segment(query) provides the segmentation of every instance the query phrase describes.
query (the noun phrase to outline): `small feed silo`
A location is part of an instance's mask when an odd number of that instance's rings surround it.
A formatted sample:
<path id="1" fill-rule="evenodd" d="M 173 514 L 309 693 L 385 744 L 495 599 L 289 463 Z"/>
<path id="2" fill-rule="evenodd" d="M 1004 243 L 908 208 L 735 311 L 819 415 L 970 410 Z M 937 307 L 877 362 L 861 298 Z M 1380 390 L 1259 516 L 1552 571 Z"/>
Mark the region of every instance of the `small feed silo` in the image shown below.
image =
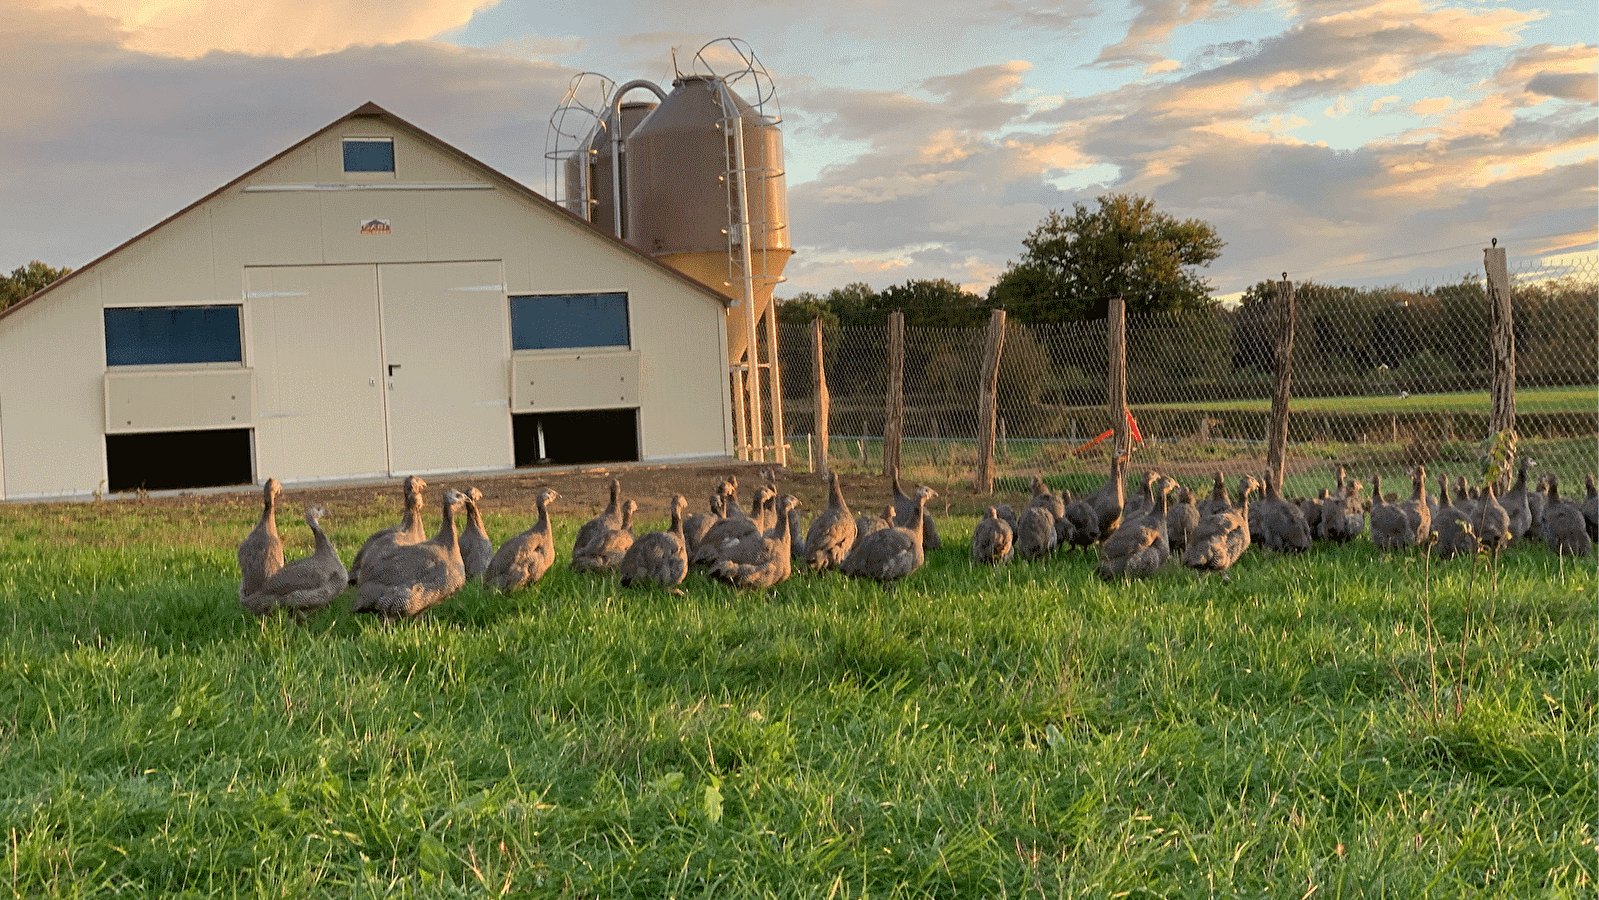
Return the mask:
<path id="1" fill-rule="evenodd" d="M 728 359 L 734 414 L 734 438 L 742 458 L 786 463 L 773 291 L 792 252 L 787 220 L 787 203 L 780 121 L 769 77 L 743 43 L 726 38 L 699 50 L 693 74 L 678 75 L 669 94 L 649 82 L 633 81 L 610 93 L 575 152 L 553 154 L 562 161 L 562 202 L 600 228 L 614 228 L 617 208 L 624 209 L 622 238 L 642 251 L 728 296 L 735 304 L 727 311 Z M 661 101 L 634 125 L 621 97 L 637 86 L 650 89 Z M 706 52 L 715 48 L 724 58 L 728 47 L 739 62 L 726 74 L 715 73 Z M 751 91 L 753 103 L 735 91 L 735 84 Z M 552 123 L 572 108 L 565 103 Z M 595 157 L 607 158 L 604 171 Z M 624 141 L 614 141 L 617 126 Z"/>

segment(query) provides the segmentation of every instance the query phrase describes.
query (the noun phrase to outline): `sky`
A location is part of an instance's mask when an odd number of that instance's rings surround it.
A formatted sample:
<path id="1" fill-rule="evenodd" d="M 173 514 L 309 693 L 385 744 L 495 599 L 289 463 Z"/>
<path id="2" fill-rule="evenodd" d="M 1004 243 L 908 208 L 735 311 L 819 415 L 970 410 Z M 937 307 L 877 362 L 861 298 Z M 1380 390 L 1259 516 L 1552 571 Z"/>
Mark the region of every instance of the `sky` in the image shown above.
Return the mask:
<path id="1" fill-rule="evenodd" d="M 771 80 L 769 110 L 781 114 L 793 247 L 780 297 L 864 282 L 878 289 L 916 279 L 947 279 L 982 293 L 1024 252 L 1023 241 L 1050 213 L 1115 192 L 1147 195 L 1164 214 L 1210 222 L 1226 245 L 1203 274 L 1220 296 L 1269 278 L 1420 288 L 1483 272 L 1481 250 L 1497 237 L 1517 270 L 1594 264 L 1599 185 L 1599 56 L 1592 0 L 1059 0 L 754 0 L 726 2 L 482 0 L 0 0 L 0 273 L 34 261 L 79 267 L 370 100 L 530 187 L 549 195 L 550 121 L 579 72 L 669 85 L 703 47 L 712 70 L 732 73 L 745 63 L 727 51 L 741 45 Z"/>

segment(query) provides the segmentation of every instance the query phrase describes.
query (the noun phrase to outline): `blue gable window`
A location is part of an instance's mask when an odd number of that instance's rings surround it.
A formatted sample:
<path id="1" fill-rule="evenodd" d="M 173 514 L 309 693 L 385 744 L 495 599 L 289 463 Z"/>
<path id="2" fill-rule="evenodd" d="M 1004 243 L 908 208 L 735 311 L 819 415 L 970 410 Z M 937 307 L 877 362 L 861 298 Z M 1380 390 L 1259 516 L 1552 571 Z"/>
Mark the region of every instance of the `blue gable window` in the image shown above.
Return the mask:
<path id="1" fill-rule="evenodd" d="M 543 295 L 514 295 L 509 297 L 513 350 L 530 350 L 605 347 L 630 348 L 630 335 L 628 321 L 628 298 L 625 292 Z"/>
<path id="2" fill-rule="evenodd" d="M 344 138 L 343 143 L 343 170 L 348 173 L 393 173 L 395 169 L 395 159 L 393 141 L 388 138 Z"/>
<path id="3" fill-rule="evenodd" d="M 195 306 L 108 308 L 104 310 L 106 362 L 108 367 L 118 366 L 242 362 L 242 345 L 239 305 Z"/>

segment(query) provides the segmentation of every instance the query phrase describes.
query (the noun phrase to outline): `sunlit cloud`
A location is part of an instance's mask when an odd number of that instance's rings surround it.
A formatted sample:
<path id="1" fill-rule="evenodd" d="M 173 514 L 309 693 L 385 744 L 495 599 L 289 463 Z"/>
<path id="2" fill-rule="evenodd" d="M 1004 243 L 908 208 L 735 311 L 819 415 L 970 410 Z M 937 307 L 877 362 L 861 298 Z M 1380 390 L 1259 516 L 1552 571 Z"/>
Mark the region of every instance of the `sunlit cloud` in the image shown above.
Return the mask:
<path id="1" fill-rule="evenodd" d="M 79 8 L 115 22 L 125 35 L 125 46 L 132 51 L 190 59 L 215 51 L 277 56 L 332 52 L 352 46 L 374 45 L 429 38 L 467 23 L 476 11 L 492 6 L 499 0 L 388 0 L 377 7 L 365 0 L 325 0 L 312 4 L 289 0 L 220 0 L 157 2 L 146 0 L 72 0 L 65 2 L 22 0 L 34 9 Z"/>

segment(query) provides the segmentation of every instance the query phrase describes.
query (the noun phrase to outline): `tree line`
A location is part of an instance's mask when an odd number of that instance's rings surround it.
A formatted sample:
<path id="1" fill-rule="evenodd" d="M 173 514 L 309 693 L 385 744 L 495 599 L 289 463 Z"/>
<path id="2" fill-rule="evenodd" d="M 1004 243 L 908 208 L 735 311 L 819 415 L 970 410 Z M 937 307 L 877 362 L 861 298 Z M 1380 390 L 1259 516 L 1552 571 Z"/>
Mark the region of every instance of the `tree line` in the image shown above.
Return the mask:
<path id="1" fill-rule="evenodd" d="M 16 268 L 8 275 L 0 275 L 0 311 L 10 307 L 70 273 L 72 268 L 54 268 L 40 261 L 34 260 L 23 266 Z"/>

